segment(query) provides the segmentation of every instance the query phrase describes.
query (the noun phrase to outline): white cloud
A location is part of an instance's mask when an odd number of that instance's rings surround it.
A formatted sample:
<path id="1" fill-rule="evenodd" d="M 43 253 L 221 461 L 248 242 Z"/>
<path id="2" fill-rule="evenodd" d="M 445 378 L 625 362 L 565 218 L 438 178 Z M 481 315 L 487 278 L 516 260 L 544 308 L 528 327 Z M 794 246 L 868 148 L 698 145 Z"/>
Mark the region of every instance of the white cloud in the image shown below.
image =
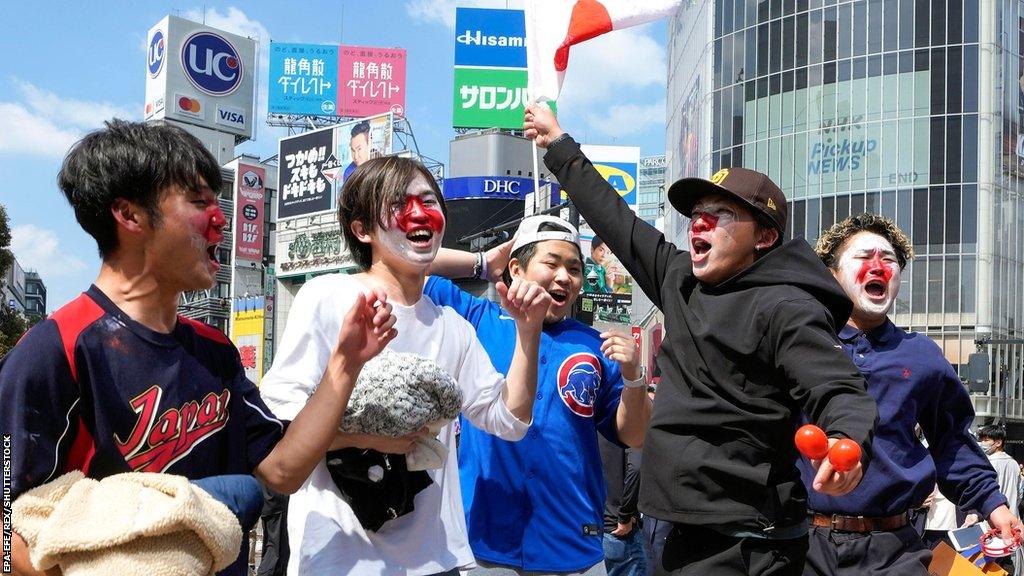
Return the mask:
<path id="1" fill-rule="evenodd" d="M 100 127 L 104 121 L 112 118 L 135 119 L 139 116 L 138 112 L 106 102 L 93 102 L 61 97 L 51 92 L 42 89 L 29 82 L 14 78 L 13 82 L 21 93 L 23 101 L 38 115 L 49 119 L 59 124 L 67 126 L 90 130 Z"/>
<path id="2" fill-rule="evenodd" d="M 269 73 L 269 52 L 271 36 L 269 30 L 261 21 L 250 18 L 245 12 L 235 7 L 229 7 L 222 13 L 215 8 L 206 10 L 195 8 L 184 11 L 180 17 L 196 22 L 204 23 L 209 26 L 234 34 L 257 40 L 259 45 L 259 56 L 254 119 L 255 132 L 254 137 L 258 142 L 245 145 L 245 149 L 238 152 L 276 153 L 277 139 L 288 135 L 287 129 L 268 127 L 265 122 L 268 111 L 267 92 L 268 88 L 267 81 Z"/>
<path id="3" fill-rule="evenodd" d="M 259 40 L 264 50 L 270 38 L 268 30 L 260 21 L 251 19 L 241 10 L 235 7 L 229 7 L 224 14 L 214 8 L 205 11 L 197 8 L 189 9 L 182 13 L 182 18 L 196 22 L 204 23 L 209 26 L 234 34 Z"/>
<path id="4" fill-rule="evenodd" d="M 603 114 L 585 114 L 585 120 L 590 129 L 598 134 L 612 137 L 614 142 L 615 138 L 630 136 L 641 134 L 648 130 L 666 126 L 666 104 L 664 99 L 651 105 L 623 104 L 611 105 Z"/>
<path id="5" fill-rule="evenodd" d="M 82 260 L 69 254 L 68 249 L 60 247 L 60 242 L 55 232 L 29 224 L 13 226 L 11 247 L 19 262 L 24 268 L 38 271 L 46 283 L 52 278 L 71 276 L 85 269 L 86 265 Z"/>
<path id="6" fill-rule="evenodd" d="M 559 104 L 574 108 L 620 99 L 623 90 L 649 89 L 660 98 L 664 96 L 666 77 L 666 48 L 646 33 L 647 26 L 614 31 L 570 48 L 570 56 Z"/>
<path id="7" fill-rule="evenodd" d="M 0 102 L 0 152 L 60 157 L 86 132 L 99 127 L 103 121 L 115 117 L 131 119 L 138 115 L 125 108 L 106 102 L 93 102 L 62 97 L 17 78 L 11 78 L 11 83 L 15 86 L 20 97 L 14 101 Z"/>
<path id="8" fill-rule="evenodd" d="M 455 7 L 496 8 L 520 9 L 524 6 L 522 0 L 514 0 L 510 2 L 503 0 L 413 0 L 406 5 L 406 10 L 409 16 L 424 23 L 442 24 L 452 31 L 455 26 Z"/>
<path id="9" fill-rule="evenodd" d="M 20 104 L 0 102 L 0 153 L 5 152 L 62 157 L 80 136 L 77 132 L 60 127 L 50 120 L 30 111 Z"/>

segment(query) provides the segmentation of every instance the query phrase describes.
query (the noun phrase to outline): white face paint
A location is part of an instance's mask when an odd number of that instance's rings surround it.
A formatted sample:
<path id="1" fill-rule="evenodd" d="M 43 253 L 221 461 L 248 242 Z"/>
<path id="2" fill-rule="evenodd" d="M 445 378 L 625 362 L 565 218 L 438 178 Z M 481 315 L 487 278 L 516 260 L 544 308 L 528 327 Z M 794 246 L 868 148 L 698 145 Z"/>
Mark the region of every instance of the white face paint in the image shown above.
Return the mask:
<path id="1" fill-rule="evenodd" d="M 432 263 L 442 243 L 445 221 L 438 199 L 425 178 L 418 174 L 409 184 L 406 191 L 406 204 L 386 218 L 387 227 L 376 231 L 376 236 L 382 248 L 399 259 L 419 267 L 425 267 Z"/>
<path id="2" fill-rule="evenodd" d="M 901 272 L 897 257 L 891 243 L 880 235 L 866 231 L 862 231 L 849 238 L 844 244 L 837 266 L 833 273 L 854 305 L 850 321 L 862 329 L 870 329 L 883 323 L 897 296 L 900 284 Z"/>

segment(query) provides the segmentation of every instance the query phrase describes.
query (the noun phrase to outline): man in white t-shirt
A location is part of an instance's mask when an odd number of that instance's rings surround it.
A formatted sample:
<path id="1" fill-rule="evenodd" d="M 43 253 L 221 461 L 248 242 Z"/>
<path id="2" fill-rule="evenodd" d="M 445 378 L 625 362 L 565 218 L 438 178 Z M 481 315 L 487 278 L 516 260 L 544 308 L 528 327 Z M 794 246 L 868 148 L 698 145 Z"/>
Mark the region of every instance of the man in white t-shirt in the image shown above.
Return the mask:
<path id="1" fill-rule="evenodd" d="M 386 157 L 366 161 L 345 182 L 338 209 L 342 232 L 357 264 L 365 271 L 356 275 L 328 274 L 307 282 L 298 293 L 289 312 L 288 324 L 273 365 L 261 383 L 263 398 L 279 418 L 287 420 L 300 410 L 320 380 L 342 319 L 358 293 L 375 287 L 385 290 L 396 320 L 397 337 L 387 346 L 393 351 L 417 353 L 438 363 L 453 376 L 463 391 L 463 414 L 475 425 L 505 440 L 522 439 L 529 425 L 536 391 L 537 361 L 540 330 L 552 297 L 535 283 L 514 281 L 510 286 L 498 286 L 506 310 L 515 318 L 517 329 L 514 357 L 506 381 L 495 371 L 469 323 L 451 309 L 440 307 L 421 294 L 425 275 L 440 246 L 445 226 L 443 199 L 435 181 L 421 164 L 406 158 Z M 411 576 L 458 573 L 458 567 L 473 566 L 473 556 L 467 540 L 453 433 L 450 423 L 438 437 L 450 449 L 441 469 L 428 471 L 433 482 L 415 495 L 413 510 L 383 524 L 377 531 L 364 529 L 336 486 L 324 462 L 319 463 L 305 484 L 290 500 L 288 512 L 290 555 L 287 574 L 401 574 Z M 414 446 L 419 434 L 393 438 L 340 433 L 331 449 L 356 447 L 391 454 L 405 454 Z"/>

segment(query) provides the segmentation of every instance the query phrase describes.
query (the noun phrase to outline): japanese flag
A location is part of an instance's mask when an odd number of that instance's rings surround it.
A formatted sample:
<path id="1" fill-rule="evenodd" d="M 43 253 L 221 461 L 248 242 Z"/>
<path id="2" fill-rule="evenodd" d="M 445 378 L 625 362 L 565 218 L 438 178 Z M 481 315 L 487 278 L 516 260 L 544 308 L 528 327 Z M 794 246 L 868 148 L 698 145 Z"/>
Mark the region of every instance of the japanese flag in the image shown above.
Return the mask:
<path id="1" fill-rule="evenodd" d="M 528 89 L 530 101 L 552 101 L 557 99 L 568 63 L 569 47 L 611 31 L 643 24 L 670 15 L 682 4 L 682 0 L 525 0 L 526 37 L 528 68 Z"/>

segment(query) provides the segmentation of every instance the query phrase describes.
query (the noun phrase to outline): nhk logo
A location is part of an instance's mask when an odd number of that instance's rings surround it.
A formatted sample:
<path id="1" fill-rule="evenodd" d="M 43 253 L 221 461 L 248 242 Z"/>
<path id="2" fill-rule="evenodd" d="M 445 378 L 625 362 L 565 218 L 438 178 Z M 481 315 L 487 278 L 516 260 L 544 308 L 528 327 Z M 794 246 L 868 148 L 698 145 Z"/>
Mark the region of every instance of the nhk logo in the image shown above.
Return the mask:
<path id="1" fill-rule="evenodd" d="M 460 43 L 471 46 L 513 47 L 525 47 L 525 42 L 523 37 L 513 36 L 488 35 L 479 30 L 473 32 L 466 30 L 455 39 Z"/>

